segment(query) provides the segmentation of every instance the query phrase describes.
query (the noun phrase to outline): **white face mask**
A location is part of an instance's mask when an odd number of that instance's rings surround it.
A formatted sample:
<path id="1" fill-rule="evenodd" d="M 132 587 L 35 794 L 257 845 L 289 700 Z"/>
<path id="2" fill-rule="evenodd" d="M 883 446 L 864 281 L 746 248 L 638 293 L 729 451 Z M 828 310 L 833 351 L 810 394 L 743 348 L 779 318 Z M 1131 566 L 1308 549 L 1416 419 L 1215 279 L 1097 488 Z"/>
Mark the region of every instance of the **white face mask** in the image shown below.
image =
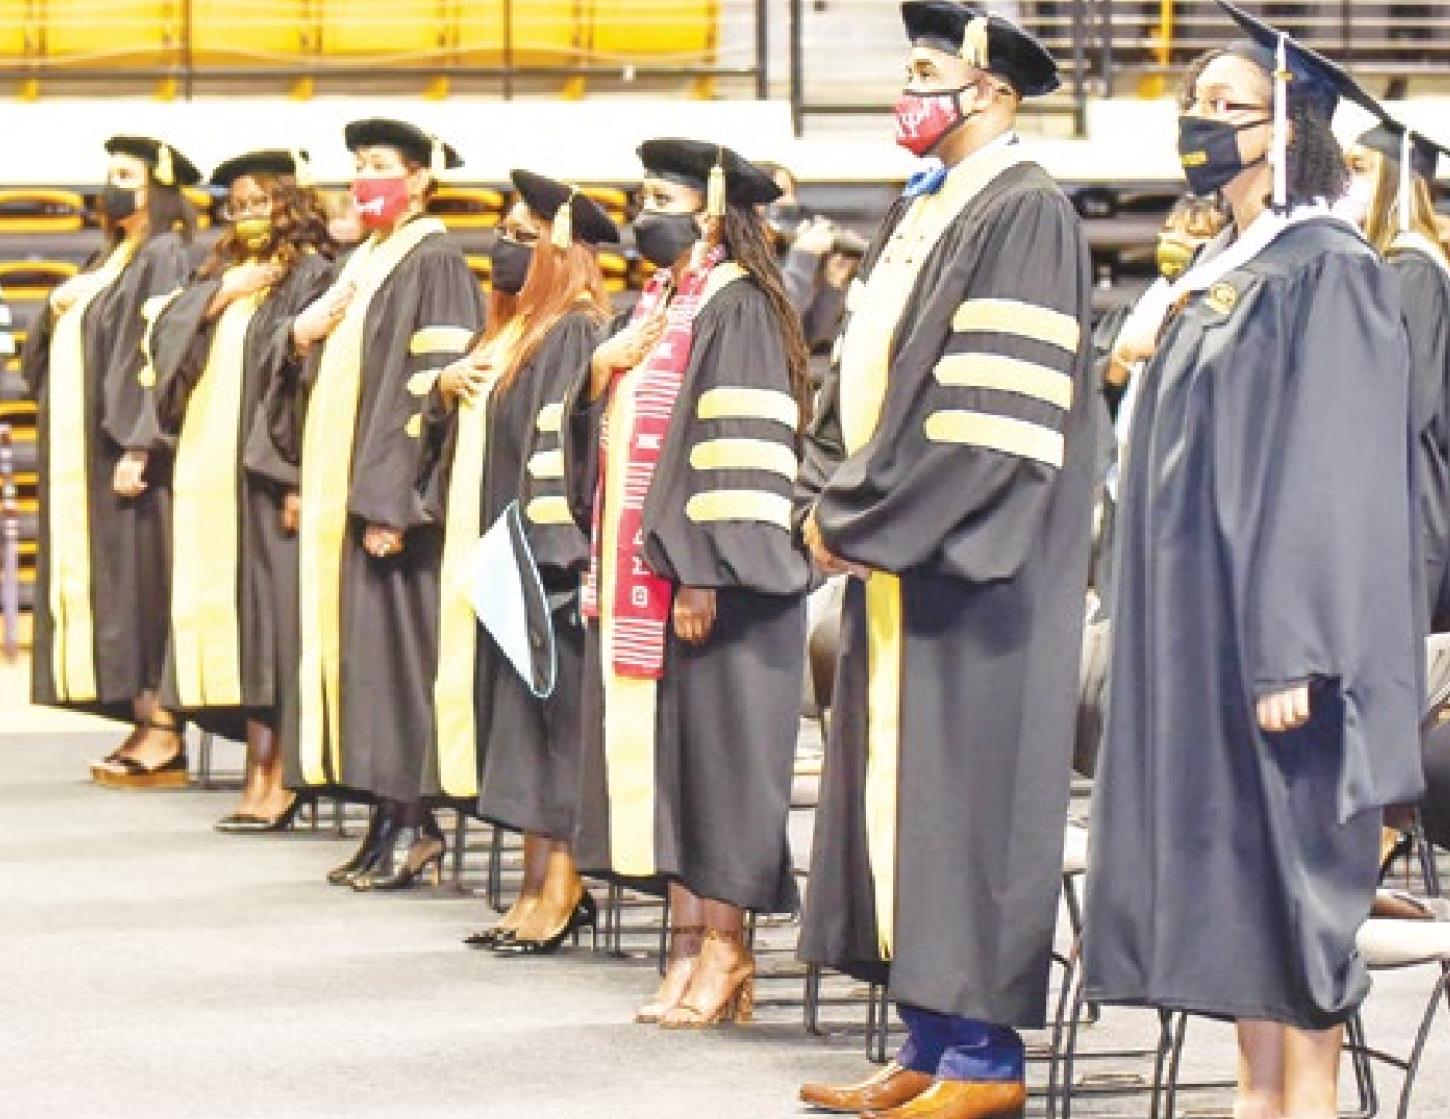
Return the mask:
<path id="1" fill-rule="evenodd" d="M 1332 213 L 1359 228 L 1363 228 L 1368 216 L 1374 193 L 1374 183 L 1372 179 L 1362 176 L 1357 176 L 1352 179 L 1348 192 L 1334 204 Z"/>

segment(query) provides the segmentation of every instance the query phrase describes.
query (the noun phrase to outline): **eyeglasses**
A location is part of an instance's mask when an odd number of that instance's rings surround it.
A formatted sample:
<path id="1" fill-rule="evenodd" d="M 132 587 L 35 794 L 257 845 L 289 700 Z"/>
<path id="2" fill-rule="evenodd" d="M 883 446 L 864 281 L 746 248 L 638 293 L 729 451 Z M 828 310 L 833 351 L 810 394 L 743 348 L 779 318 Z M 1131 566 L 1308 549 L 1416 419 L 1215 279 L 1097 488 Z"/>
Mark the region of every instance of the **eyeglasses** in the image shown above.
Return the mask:
<path id="1" fill-rule="evenodd" d="M 1186 109 L 1195 115 L 1221 117 L 1236 113 L 1255 111 L 1262 112 L 1271 112 L 1271 106 L 1233 101 L 1221 95 L 1208 97 L 1196 96 L 1187 102 Z"/>
<path id="2" fill-rule="evenodd" d="M 271 199 L 266 197 L 257 197 L 238 204 L 227 201 L 222 204 L 219 212 L 222 220 L 232 222 L 249 218 L 271 217 L 273 209 L 273 203 Z"/>

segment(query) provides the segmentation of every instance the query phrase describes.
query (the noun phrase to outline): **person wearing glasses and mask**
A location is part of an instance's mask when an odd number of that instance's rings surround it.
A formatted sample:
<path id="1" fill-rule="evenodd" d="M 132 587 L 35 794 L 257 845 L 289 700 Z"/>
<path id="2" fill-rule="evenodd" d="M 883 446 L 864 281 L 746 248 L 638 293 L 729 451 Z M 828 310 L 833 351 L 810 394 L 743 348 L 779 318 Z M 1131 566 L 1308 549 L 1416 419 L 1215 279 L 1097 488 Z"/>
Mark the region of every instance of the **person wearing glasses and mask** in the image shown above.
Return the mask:
<path id="1" fill-rule="evenodd" d="M 640 252 L 656 268 L 629 325 L 600 346 L 565 405 L 567 490 L 577 524 L 591 535 L 591 561 L 582 592 L 585 618 L 584 743 L 576 853 L 580 868 L 670 895 L 671 944 L 665 981 L 636 1019 L 671 1029 L 691 1029 L 750 1019 L 755 965 L 744 939 L 744 914 L 792 912 L 797 902 L 786 833 L 803 668 L 807 561 L 792 536 L 789 514 L 802 423 L 810 408 L 806 349 L 756 206 L 773 201 L 779 189 L 764 173 L 725 147 L 683 139 L 659 139 L 641 146 L 643 208 L 633 226 Z"/>
<path id="2" fill-rule="evenodd" d="M 32 696 L 40 704 L 81 709 L 136 724 L 120 748 L 90 768 L 95 781 L 121 787 L 175 787 L 187 784 L 187 764 L 180 730 L 157 702 L 167 641 L 169 456 L 150 454 L 134 437 L 145 402 L 141 380 L 144 303 L 183 284 L 193 269 L 189 250 L 196 215 L 181 190 L 201 179 L 192 163 L 167 143 L 148 137 L 116 136 L 107 141 L 107 180 L 99 200 L 107 246 L 81 273 L 53 290 L 26 344 L 21 370 L 29 391 L 38 401 L 40 518 L 32 658 Z"/>
<path id="3" fill-rule="evenodd" d="M 594 907 L 571 856 L 577 816 L 583 630 L 578 611 L 579 583 L 589 557 L 588 540 L 572 519 L 564 492 L 564 462 L 561 438 L 564 396 L 590 361 L 611 313 L 597 247 L 618 240 L 617 228 L 597 203 L 571 186 L 526 170 L 510 175 L 519 196 L 500 228 L 492 253 L 489 331 L 478 348 L 445 371 L 439 385 L 459 410 L 450 461 L 443 563 L 439 674 L 434 690 L 438 726 L 440 785 L 451 797 L 477 797 L 480 816 L 524 835 L 524 872 L 519 897 L 495 927 L 467 936 L 465 944 L 512 954 L 553 953 L 578 926 L 593 923 Z M 496 642 L 480 634 L 468 585 L 480 534 L 510 517 L 543 596 L 554 655 L 525 681 Z"/>
<path id="4" fill-rule="evenodd" d="M 1061 881 L 1062 842 L 1070 780 L 1094 482 L 1096 385 L 1088 345 L 1091 285 L 1087 243 L 1073 206 L 1012 130 L 1021 101 L 1058 88 L 1057 65 L 1038 41 L 1009 22 L 947 0 L 913 0 L 901 6 L 910 49 L 906 88 L 896 108 L 899 143 L 937 161 L 912 179 L 874 241 L 852 295 L 836 365 L 822 392 L 795 501 L 804 537 L 821 571 L 847 574 L 839 664 L 800 949 L 803 958 L 888 987 L 910 1032 L 894 1063 L 863 1083 L 842 1087 L 808 1083 L 800 1097 L 819 1108 L 884 1116 L 959 1119 L 1018 1115 L 1025 1103 L 1023 1027 L 1042 1026 Z"/>
<path id="5" fill-rule="evenodd" d="M 409 123 L 373 117 L 347 125 L 345 139 L 357 162 L 352 191 L 369 236 L 341 265 L 331 287 L 292 321 L 292 341 L 308 391 L 301 441 L 299 550 L 300 630 L 292 787 L 336 786 L 375 803 L 367 834 L 354 856 L 329 874 L 329 881 L 362 890 L 406 889 L 423 877 L 438 878 L 446 843 L 425 802 L 440 792 L 427 772 L 434 745 L 433 689 L 438 651 L 439 568 L 442 551 L 442 502 L 434 481 L 447 425 L 437 382 L 440 371 L 468 351 L 483 323 L 482 295 L 463 255 L 426 207 L 439 176 L 463 162 L 449 145 Z"/>
<path id="6" fill-rule="evenodd" d="M 1331 1119 L 1335 1114 L 1342 1032 L 1369 990 L 1369 975 L 1354 942 L 1376 895 L 1383 807 L 1418 800 L 1422 785 L 1419 724 L 1423 686 L 1422 596 L 1408 344 L 1395 280 L 1369 244 L 1329 210 L 1350 182 L 1330 121 L 1342 97 L 1380 112 L 1342 69 L 1242 10 L 1219 0 L 1246 38 L 1208 55 L 1190 71 L 1178 149 L 1193 191 L 1222 194 L 1232 222 L 1173 286 L 1158 346 L 1144 375 L 1121 484 L 1108 722 L 1096 780 L 1085 955 L 1088 998 L 1233 1019 L 1239 1045 L 1238 1119 Z"/>
<path id="7" fill-rule="evenodd" d="M 264 150 L 239 155 L 216 168 L 210 184 L 228 193 L 220 211 L 227 225 L 193 284 L 147 304 L 146 363 L 139 373 L 148 401 L 135 442 L 153 451 L 173 450 L 170 636 L 160 699 L 166 710 L 192 718 L 205 729 L 248 744 L 242 803 L 216 827 L 233 832 L 278 830 L 288 824 L 298 802 L 283 786 L 283 764 L 276 731 L 286 678 L 296 665 L 296 459 L 278 455 L 264 405 L 289 358 L 291 320 L 326 289 L 331 279 L 332 247 L 303 152 Z"/>

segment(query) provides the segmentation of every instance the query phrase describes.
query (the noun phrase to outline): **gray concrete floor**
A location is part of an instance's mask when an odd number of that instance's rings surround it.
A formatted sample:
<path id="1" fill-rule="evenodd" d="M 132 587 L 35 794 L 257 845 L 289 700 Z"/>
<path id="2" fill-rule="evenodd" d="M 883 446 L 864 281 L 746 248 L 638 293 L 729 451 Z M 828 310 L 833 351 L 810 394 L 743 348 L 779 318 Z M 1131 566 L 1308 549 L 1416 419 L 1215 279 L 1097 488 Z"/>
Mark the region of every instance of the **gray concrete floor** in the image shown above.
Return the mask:
<path id="1" fill-rule="evenodd" d="M 698 1035 L 671 1035 L 630 1023 L 633 1009 L 654 984 L 648 960 L 608 960 L 581 949 L 540 960 L 503 960 L 461 949 L 459 937 L 492 917 L 482 900 L 448 887 L 393 896 L 359 895 L 325 886 L 322 875 L 354 845 L 325 829 L 249 839 L 221 837 L 209 827 L 233 802 L 228 792 L 125 793 L 96 788 L 85 779 L 85 760 L 110 745 L 108 738 L 68 735 L 6 735 L 0 742 L 0 1117 L 265 1119 L 269 1117 L 548 1117 L 766 1119 L 803 1114 L 793 1101 L 798 1082 L 815 1077 L 853 1079 L 867 1071 L 858 1038 L 809 1039 L 795 1009 L 767 1006 L 759 1024 Z M 1432 976 L 1422 971 L 1388 977 L 1373 996 L 1368 1015 L 1373 1040 L 1394 1047 L 1407 1043 Z M 1413 1115 L 1450 1116 L 1450 1021 L 1442 1019 Z M 1113 1012 L 1084 1038 L 1085 1048 L 1123 1048 L 1152 1039 L 1152 1020 L 1140 1012 Z M 1205 1024 L 1194 1026 L 1187 1074 L 1221 1076 L 1232 1067 L 1227 1031 Z M 1084 1104 L 1087 1115 L 1147 1115 L 1146 1097 Z M 1144 1061 L 1121 1059 L 1084 1066 L 1091 1075 L 1142 1074 Z M 1223 1112 L 1220 1092 L 1187 1098 L 1184 1114 Z M 857 1024 L 865 1012 L 856 1004 L 831 1010 L 834 1020 Z M 775 979 L 762 996 L 793 996 L 799 984 Z M 474 851 L 464 885 L 479 886 L 481 862 Z M 787 928 L 767 931 L 769 944 L 789 942 Z M 789 953 L 777 953 L 766 967 L 788 968 Z"/>

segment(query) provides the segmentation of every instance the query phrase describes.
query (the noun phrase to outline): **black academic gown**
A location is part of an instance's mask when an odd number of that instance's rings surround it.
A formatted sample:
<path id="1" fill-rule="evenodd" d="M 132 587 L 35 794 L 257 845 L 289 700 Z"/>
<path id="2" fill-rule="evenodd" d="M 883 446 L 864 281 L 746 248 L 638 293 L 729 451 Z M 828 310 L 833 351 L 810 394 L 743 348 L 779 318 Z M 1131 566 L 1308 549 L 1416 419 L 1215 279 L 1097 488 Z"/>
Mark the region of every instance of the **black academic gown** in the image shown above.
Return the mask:
<path id="1" fill-rule="evenodd" d="M 888 985 L 893 1000 L 930 1010 L 1023 1027 L 1043 1023 L 1070 778 L 1094 477 L 1096 384 L 1088 350 L 1090 279 L 1086 242 L 1070 203 L 1041 168 L 1027 161 L 1004 167 L 1014 148 L 982 153 L 959 168 L 922 211 L 905 199 L 895 205 L 863 264 L 862 286 L 880 269 L 920 265 L 914 281 L 854 291 L 839 360 L 823 389 L 797 493 L 797 516 L 812 512 L 831 552 L 875 571 L 869 585 L 852 578 L 844 598 L 840 654 L 800 948 L 803 959 Z M 870 439 L 850 452 L 849 399 L 876 384 L 884 395 Z M 848 364 L 857 330 L 887 340 L 874 370 L 859 375 Z M 935 239 L 915 232 L 922 214 L 957 213 Z M 890 297 L 903 300 L 893 322 L 881 317 Z"/>
<path id="2" fill-rule="evenodd" d="M 193 578 L 210 579 L 223 563 L 235 572 L 233 614 L 223 622 L 187 605 L 193 600 L 181 588 L 192 557 L 177 555 L 173 564 L 172 629 L 160 698 L 166 708 L 191 714 L 203 728 L 234 738 L 244 737 L 248 716 L 275 726 L 284 677 L 296 665 L 297 555 L 295 535 L 282 530 L 283 495 L 296 487 L 295 464 L 280 465 L 274 453 L 254 460 L 258 469 L 248 469 L 247 456 L 258 422 L 266 423 L 262 403 L 290 357 L 292 319 L 328 287 L 332 263 L 322 255 L 304 255 L 280 285 L 268 293 L 246 322 L 238 396 L 208 401 L 236 423 L 234 503 L 202 511 L 195 524 L 182 526 L 179 498 L 172 544 L 205 558 L 205 572 L 191 571 Z M 159 449 L 173 449 L 187 426 L 207 422 L 192 406 L 197 388 L 220 339 L 217 321 L 206 321 L 205 312 L 223 282 L 218 278 L 190 285 L 159 312 L 149 333 L 148 346 L 154 378 L 151 406 L 136 437 Z M 211 675 L 218 650 L 233 645 L 237 648 L 235 676 L 226 667 Z M 234 535 L 209 531 L 212 516 L 235 517 Z M 225 560 L 216 550 L 229 537 L 235 545 Z M 180 670 L 188 685 L 178 686 L 178 657 L 191 662 Z M 212 469 L 210 461 L 191 460 Z M 178 647 L 178 629 L 186 635 Z"/>
<path id="3" fill-rule="evenodd" d="M 192 268 L 187 247 L 178 235 L 167 232 L 147 240 L 113 281 L 81 311 L 82 369 L 74 384 L 81 395 L 81 412 L 73 430 L 55 431 L 55 417 L 70 410 L 52 406 L 51 393 L 62 378 L 51 343 L 58 326 L 48 303 L 27 340 L 21 369 L 30 394 L 37 399 L 40 473 L 39 551 L 35 592 L 32 695 L 36 703 L 77 708 L 128 721 L 134 718 L 132 699 L 160 685 L 167 635 L 169 547 L 169 463 L 165 455 L 152 456 L 146 474 L 148 488 L 139 498 L 121 498 L 112 490 L 113 474 L 144 408 L 144 391 L 138 376 L 142 368 L 143 305 L 151 298 L 171 291 L 184 282 Z M 85 557 L 90 591 L 82 627 L 69 632 L 90 631 L 89 671 L 74 672 L 74 649 L 71 670 L 58 669 L 57 625 L 51 606 L 54 550 Z M 84 443 L 84 469 L 84 525 L 71 518 L 55 519 L 48 463 L 52 438 Z M 94 689 L 70 685 L 61 677 L 93 675 Z M 91 266 L 104 269 L 104 258 Z M 80 506 L 65 498 L 68 509 Z"/>
<path id="4" fill-rule="evenodd" d="M 804 660 L 805 596 L 809 569 L 787 526 L 791 478 L 770 468 L 718 469 L 691 465 L 700 447 L 738 438 L 772 462 L 784 451 L 794 473 L 797 418 L 780 331 L 763 291 L 747 277 L 731 282 L 703 306 L 694 322 L 690 361 L 644 510 L 642 555 L 649 568 L 678 586 L 715 589 L 718 615 L 708 639 L 697 647 L 681 642 L 669 625 L 654 723 L 652 788 L 642 803 L 622 804 L 605 733 L 605 664 L 598 622 L 587 623 L 583 692 L 583 753 L 575 858 L 584 873 L 620 878 L 649 891 L 676 880 L 696 895 L 763 912 L 791 912 L 797 903 L 786 832 Z M 591 526 L 602 405 L 586 403 L 587 366 L 566 405 L 568 494 L 578 525 Z M 692 499 L 716 494 L 757 506 L 739 519 L 709 519 L 686 510 Z M 644 839 L 625 856 L 617 837 L 625 832 Z"/>
<path id="5" fill-rule="evenodd" d="M 1450 628 L 1450 273 L 1420 248 L 1392 249 L 1387 261 L 1398 285 L 1410 342 L 1413 404 L 1418 423 L 1419 472 L 1426 576 L 1426 597 L 1432 633 Z"/>
<path id="6" fill-rule="evenodd" d="M 481 527 L 486 530 L 515 500 L 519 504 L 525 536 L 549 601 L 557 660 L 555 687 L 548 699 L 536 698 L 495 644 L 480 629 L 477 666 L 477 715 L 483 749 L 478 812 L 486 819 L 513 830 L 542 834 L 558 840 L 571 840 L 577 823 L 584 634 L 578 599 L 580 578 L 588 563 L 588 539 L 571 517 L 565 495 L 562 432 L 564 398 L 589 363 L 602 331 L 592 315 L 582 310 L 565 315 L 550 331 L 507 388 L 494 390 L 488 401 L 487 462 L 481 485 Z"/>
<path id="7" fill-rule="evenodd" d="M 1369 989 L 1369 976 L 1355 949 L 1356 931 L 1369 914 L 1378 875 L 1381 805 L 1414 802 L 1422 784 L 1418 723 L 1423 689 L 1419 525 L 1412 502 L 1411 368 L 1395 283 L 1361 238 L 1326 217 L 1291 226 L 1256 257 L 1192 300 L 1168 326 L 1142 386 L 1122 483 L 1108 725 L 1095 791 L 1086 955 L 1088 992 L 1093 999 L 1324 1029 L 1350 1018 Z M 1257 727 L 1256 698 L 1311 681 L 1312 720 L 1291 734 L 1267 734 Z"/>
<path id="8" fill-rule="evenodd" d="M 425 778 L 434 737 L 432 687 L 438 658 L 438 612 L 443 510 L 440 492 L 432 484 L 448 426 L 437 418 L 437 373 L 466 352 L 483 321 L 482 294 L 462 254 L 435 219 L 417 218 L 391 236 L 409 238 L 410 248 L 386 269 L 361 314 L 361 363 L 353 422 L 339 422 L 334 400 L 318 381 L 330 368 L 325 350 L 345 337 L 343 324 L 311 354 L 302 375 L 306 412 L 301 431 L 302 504 L 299 663 L 295 706 L 288 701 L 285 740 L 296 743 L 296 757 L 288 757 L 288 780 L 294 787 L 336 785 L 365 796 L 412 802 L 439 793 Z M 336 723 L 330 723 L 331 702 L 308 651 L 326 639 L 328 598 L 337 603 L 339 660 Z M 336 586 L 308 571 L 309 548 L 329 545 L 318 530 L 318 503 L 346 512 L 337 548 L 327 562 L 339 564 Z M 404 549 L 386 557 L 373 557 L 362 547 L 366 528 L 375 523 L 404 531 Z M 344 261 L 338 278 L 351 275 Z"/>

